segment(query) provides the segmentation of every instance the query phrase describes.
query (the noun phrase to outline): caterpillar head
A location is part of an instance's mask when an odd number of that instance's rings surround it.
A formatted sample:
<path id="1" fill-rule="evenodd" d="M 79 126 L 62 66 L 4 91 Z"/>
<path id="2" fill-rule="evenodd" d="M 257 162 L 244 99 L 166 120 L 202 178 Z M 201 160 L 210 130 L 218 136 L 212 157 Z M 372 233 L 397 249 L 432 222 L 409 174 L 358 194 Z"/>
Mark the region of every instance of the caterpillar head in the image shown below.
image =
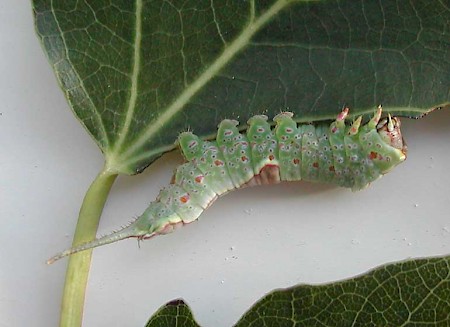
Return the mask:
<path id="1" fill-rule="evenodd" d="M 388 117 L 380 121 L 377 126 L 377 131 L 384 142 L 393 147 L 401 151 L 405 158 L 407 153 L 407 146 L 402 136 L 400 126 L 401 128 L 401 120 L 397 117 L 391 117 L 389 114 Z"/>

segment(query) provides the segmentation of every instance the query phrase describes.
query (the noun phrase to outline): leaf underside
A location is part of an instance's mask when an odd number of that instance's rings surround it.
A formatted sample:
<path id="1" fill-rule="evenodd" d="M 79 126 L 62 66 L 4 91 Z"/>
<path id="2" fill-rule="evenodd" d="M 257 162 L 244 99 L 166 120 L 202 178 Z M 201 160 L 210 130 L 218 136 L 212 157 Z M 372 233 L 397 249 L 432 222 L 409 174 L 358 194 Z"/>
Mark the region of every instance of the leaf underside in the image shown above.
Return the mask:
<path id="1" fill-rule="evenodd" d="M 179 133 L 189 128 L 202 137 L 213 137 L 219 121 L 225 118 L 236 118 L 243 124 L 253 115 L 264 113 L 271 117 L 283 110 L 293 111 L 301 122 L 332 119 L 344 105 L 351 107 L 353 115 L 372 113 L 378 104 L 383 104 L 385 111 L 402 116 L 419 117 L 433 109 L 449 104 L 450 66 L 450 7 L 440 0 L 321 1 L 267 0 L 228 1 L 224 0 L 128 0 L 68 1 L 33 0 L 36 29 L 53 69 L 73 111 L 104 153 L 107 167 L 118 172 L 131 174 L 141 171 L 164 152 L 174 148 L 174 142 Z"/>
<path id="2" fill-rule="evenodd" d="M 266 326 L 425 326 L 448 326 L 450 322 L 450 256 L 445 257 L 411 260 L 380 267 L 368 273 L 349 280 L 318 286 L 302 285 L 275 291 L 267 295 L 255 304 L 237 323 L 235 327 Z M 179 300 L 167 304 L 154 314 L 145 327 L 168 326 L 199 326 L 195 321 L 189 308 L 183 301 Z M 177 319 L 183 319 L 183 324 L 176 324 Z"/>

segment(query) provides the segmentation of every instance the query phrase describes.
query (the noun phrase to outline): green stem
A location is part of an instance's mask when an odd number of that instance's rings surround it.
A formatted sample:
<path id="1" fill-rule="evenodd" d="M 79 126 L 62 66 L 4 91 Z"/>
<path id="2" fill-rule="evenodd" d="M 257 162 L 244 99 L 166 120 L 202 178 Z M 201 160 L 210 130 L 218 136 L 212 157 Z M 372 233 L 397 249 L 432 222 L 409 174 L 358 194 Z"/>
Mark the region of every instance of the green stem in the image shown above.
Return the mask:
<path id="1" fill-rule="evenodd" d="M 85 295 L 91 260 L 92 250 L 87 250 L 70 256 L 67 270 L 64 290 L 61 308 L 60 327 L 78 327 L 82 325 L 83 311 Z M 111 188 L 118 174 L 105 169 L 94 179 L 86 194 L 80 211 L 72 246 L 94 239 L 96 235 L 102 211 Z"/>

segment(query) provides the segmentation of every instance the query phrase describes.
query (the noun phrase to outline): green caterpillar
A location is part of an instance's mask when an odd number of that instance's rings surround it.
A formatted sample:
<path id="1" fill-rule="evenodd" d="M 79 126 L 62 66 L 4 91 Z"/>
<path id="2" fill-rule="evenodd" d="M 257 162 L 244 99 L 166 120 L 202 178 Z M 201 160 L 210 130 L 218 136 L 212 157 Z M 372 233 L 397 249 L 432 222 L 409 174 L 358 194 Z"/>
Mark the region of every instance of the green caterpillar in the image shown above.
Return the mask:
<path id="1" fill-rule="evenodd" d="M 330 183 L 350 188 L 354 191 L 364 188 L 406 159 L 406 147 L 400 131 L 400 122 L 399 118 L 389 116 L 380 121 L 382 110 L 380 106 L 371 120 L 361 127 L 362 117 L 359 117 L 349 126 L 344 123 L 349 111 L 346 107 L 331 125 L 324 123 L 298 125 L 292 118 L 293 114 L 289 112 L 283 112 L 274 117 L 275 127 L 272 131 L 265 115 L 258 115 L 249 119 L 247 133 L 242 135 L 237 128 L 238 121 L 225 119 L 219 124 L 216 141 L 204 141 L 190 132 L 181 133 L 178 142 L 186 160 L 176 171 L 172 183 L 161 191 L 156 201 L 152 202 L 142 215 L 127 226 L 113 233 L 62 252 L 47 261 L 51 263 L 67 255 L 132 237 L 142 240 L 158 235 L 170 233 L 176 229 L 195 220 L 221 195 L 233 190 L 249 186 L 265 184 L 274 184 L 284 181 L 306 181 Z"/>

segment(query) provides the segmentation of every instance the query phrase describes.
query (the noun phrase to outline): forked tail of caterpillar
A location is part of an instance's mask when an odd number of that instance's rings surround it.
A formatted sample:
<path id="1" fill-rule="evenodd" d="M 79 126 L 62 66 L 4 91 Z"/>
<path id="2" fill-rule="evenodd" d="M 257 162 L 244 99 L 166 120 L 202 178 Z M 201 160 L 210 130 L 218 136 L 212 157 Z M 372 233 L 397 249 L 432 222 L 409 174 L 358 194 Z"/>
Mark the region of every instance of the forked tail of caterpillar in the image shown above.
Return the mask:
<path id="1" fill-rule="evenodd" d="M 273 130 L 267 121 L 267 116 L 261 115 L 254 116 L 249 119 L 247 133 L 242 135 L 237 128 L 238 121 L 225 119 L 219 124 L 216 141 L 204 141 L 190 132 L 181 133 L 177 141 L 187 162 L 177 167 L 172 184 L 161 190 L 157 199 L 134 221 L 127 226 L 110 234 L 62 252 L 49 259 L 48 264 L 71 254 L 131 237 L 135 237 L 140 240 L 171 232 L 181 226 L 196 220 L 207 207 L 220 196 L 230 191 L 248 186 L 267 184 L 274 184 L 284 181 L 304 181 L 331 183 L 340 186 L 350 188 L 354 191 L 364 188 L 406 159 L 406 145 L 400 132 L 400 120 L 396 117 L 381 118 L 382 109 L 380 105 L 373 116 L 364 126 L 360 116 L 349 125 L 344 124 L 349 111 L 346 107 L 330 125 L 322 122 L 315 124 L 298 124 L 292 119 L 293 114 L 289 112 L 280 113 L 274 119 L 276 125 Z"/>

